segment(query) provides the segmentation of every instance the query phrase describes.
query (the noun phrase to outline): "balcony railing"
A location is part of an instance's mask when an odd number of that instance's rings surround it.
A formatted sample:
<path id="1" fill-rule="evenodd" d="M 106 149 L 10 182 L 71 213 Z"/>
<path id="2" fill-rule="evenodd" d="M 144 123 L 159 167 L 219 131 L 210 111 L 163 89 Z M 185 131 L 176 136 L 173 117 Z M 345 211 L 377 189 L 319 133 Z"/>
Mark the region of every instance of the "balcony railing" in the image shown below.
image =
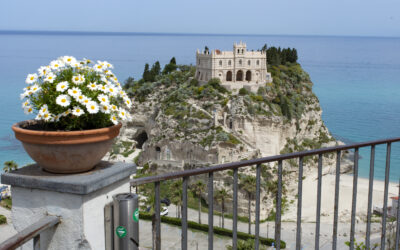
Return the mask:
<path id="1" fill-rule="evenodd" d="M 391 147 L 392 143 L 400 141 L 400 138 L 387 139 L 325 148 L 261 158 L 194 169 L 154 176 L 140 178 L 131 180 L 131 185 L 136 187 L 148 183 L 154 183 L 155 189 L 155 240 L 155 249 L 161 249 L 160 189 L 160 182 L 168 180 L 179 179 L 183 179 L 182 190 L 182 223 L 181 245 L 182 249 L 188 249 L 188 238 L 187 234 L 188 228 L 188 186 L 189 178 L 203 174 L 208 174 L 208 248 L 213 250 L 213 229 L 214 225 L 213 216 L 213 195 L 214 189 L 213 184 L 214 172 L 229 170 L 233 170 L 233 224 L 232 229 L 233 233 L 232 242 L 233 249 L 237 249 L 238 191 L 238 169 L 252 166 L 256 166 L 256 193 L 255 197 L 256 201 L 255 218 L 255 248 L 259 250 L 260 240 L 260 192 L 261 172 L 262 164 L 267 163 L 278 162 L 277 178 L 278 182 L 276 201 L 275 232 L 276 249 L 281 249 L 281 226 L 282 204 L 282 181 L 283 161 L 297 158 L 299 163 L 298 176 L 297 215 L 296 244 L 296 249 L 301 249 L 302 184 L 303 178 L 303 161 L 305 156 L 318 156 L 318 170 L 317 201 L 315 231 L 315 249 L 319 249 L 321 204 L 322 170 L 322 163 L 323 155 L 329 153 L 336 153 L 335 189 L 334 202 L 333 235 L 332 233 L 332 249 L 337 249 L 338 223 L 339 193 L 341 154 L 343 150 L 354 150 L 354 157 L 353 180 L 350 238 L 349 248 L 354 250 L 355 244 L 355 220 L 356 214 L 359 150 L 361 148 L 370 147 L 371 153 L 369 174 L 368 203 L 365 243 L 366 249 L 370 249 L 371 220 L 372 210 L 372 198 L 375 157 L 375 145 L 386 144 L 386 159 L 382 221 L 381 240 L 381 249 L 385 249 L 386 239 L 386 224 L 388 217 L 387 210 Z M 399 242 L 400 234 L 399 223 L 400 207 L 398 204 L 397 209 L 397 222 L 396 231 L 395 248 L 399 250 Z"/>
<path id="2" fill-rule="evenodd" d="M 46 216 L 35 223 L 30 225 L 26 228 L 18 233 L 14 236 L 5 241 L 0 244 L 0 250 L 4 250 L 15 249 L 21 246 L 25 243 L 32 239 L 33 239 L 33 250 L 41 250 L 40 243 L 40 233 L 55 226 L 60 222 L 60 218 L 56 216 Z"/>

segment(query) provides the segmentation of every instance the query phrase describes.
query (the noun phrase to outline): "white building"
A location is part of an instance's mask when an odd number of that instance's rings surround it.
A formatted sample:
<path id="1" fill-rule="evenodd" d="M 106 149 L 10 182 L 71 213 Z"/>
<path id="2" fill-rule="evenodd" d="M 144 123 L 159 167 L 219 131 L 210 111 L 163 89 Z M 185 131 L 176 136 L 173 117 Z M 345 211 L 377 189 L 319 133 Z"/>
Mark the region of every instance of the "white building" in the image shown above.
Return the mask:
<path id="1" fill-rule="evenodd" d="M 271 74 L 267 72 L 267 56 L 265 51 L 248 51 L 245 43 L 240 42 L 239 44 L 233 44 L 233 51 L 219 51 L 221 50 L 205 51 L 201 52 L 197 49 L 196 58 L 196 79 L 202 84 L 206 83 L 213 78 L 219 78 L 223 86 L 232 91 L 236 91 L 243 87 L 251 91 L 257 91 L 258 87 L 263 86 L 265 83 L 272 82 Z"/>

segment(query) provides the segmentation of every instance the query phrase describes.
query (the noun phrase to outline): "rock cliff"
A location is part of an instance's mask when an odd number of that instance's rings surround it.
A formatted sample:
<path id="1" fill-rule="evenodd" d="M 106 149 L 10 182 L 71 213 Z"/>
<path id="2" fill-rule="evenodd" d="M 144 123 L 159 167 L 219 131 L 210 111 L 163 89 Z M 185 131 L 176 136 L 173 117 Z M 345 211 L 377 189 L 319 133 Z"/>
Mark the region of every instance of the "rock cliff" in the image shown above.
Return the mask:
<path id="1" fill-rule="evenodd" d="M 311 149 L 337 144 L 321 119 L 321 110 L 318 99 L 312 91 L 312 83 L 307 73 L 296 63 L 269 67 L 274 82 L 259 86 L 257 93 L 249 92 L 245 89 L 240 89 L 238 94 L 233 94 L 221 86 L 217 79 L 211 79 L 206 85 L 200 85 L 193 77 L 195 70 L 192 66 L 178 65 L 176 70 L 166 74 L 158 74 L 151 83 L 143 80 L 126 82 L 125 88 L 135 101 L 132 111 L 133 121 L 124 128 L 118 145 L 128 145 L 124 155 L 135 152 L 131 147 L 136 147 L 142 150 L 138 160 L 139 166 L 149 163 L 152 173 L 161 173 L 199 167 L 204 167 L 208 165 Z M 276 190 L 276 164 L 267 164 L 262 169 L 262 196 L 261 220 L 273 215 L 272 209 L 274 196 Z M 284 193 L 286 202 L 294 198 L 296 183 L 292 181 L 297 171 L 297 163 L 293 161 L 285 161 Z M 215 188 L 226 188 L 231 193 L 231 188 L 225 187 L 232 184 L 231 172 L 216 174 Z M 243 199 L 239 199 L 239 211 L 243 213 L 247 210 L 247 198 L 246 191 L 242 187 L 240 195 Z M 249 168 L 240 172 L 241 180 L 249 176 L 254 176 L 256 172 Z M 315 168 L 315 159 L 311 158 L 305 161 L 306 168 Z M 324 157 L 324 164 L 332 164 L 333 156 Z M 226 204 L 228 212 L 231 208 L 229 198 Z"/>

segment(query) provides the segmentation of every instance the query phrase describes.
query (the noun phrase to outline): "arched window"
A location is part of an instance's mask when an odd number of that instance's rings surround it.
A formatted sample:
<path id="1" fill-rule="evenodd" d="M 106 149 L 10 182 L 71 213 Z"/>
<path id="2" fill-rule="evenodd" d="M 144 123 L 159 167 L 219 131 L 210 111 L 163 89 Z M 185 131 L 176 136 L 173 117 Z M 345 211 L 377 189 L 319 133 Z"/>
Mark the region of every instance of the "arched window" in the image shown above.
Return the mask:
<path id="1" fill-rule="evenodd" d="M 242 49 L 242 55 L 244 53 L 244 49 Z"/>
<path id="2" fill-rule="evenodd" d="M 231 60 L 229 60 L 228 63 L 229 66 L 231 66 Z"/>
<path id="3" fill-rule="evenodd" d="M 240 58 L 239 62 L 239 65 L 242 65 L 242 60 Z"/>
<path id="4" fill-rule="evenodd" d="M 257 66 L 259 66 L 259 60 L 256 61 Z"/>
<path id="5" fill-rule="evenodd" d="M 222 66 L 222 60 L 219 61 L 219 66 Z"/>
<path id="6" fill-rule="evenodd" d="M 226 74 L 226 81 L 232 81 L 232 72 L 230 71 L 229 70 Z"/>
<path id="7" fill-rule="evenodd" d="M 246 81 L 251 81 L 251 77 L 252 75 L 250 70 L 249 69 L 246 73 Z"/>
<path id="8" fill-rule="evenodd" d="M 251 65 L 251 61 L 249 59 L 248 61 L 248 65 L 250 66 Z"/>
<path id="9" fill-rule="evenodd" d="M 198 61 L 199 66 L 201 63 L 200 58 Z"/>
<path id="10" fill-rule="evenodd" d="M 237 49 L 237 53 L 240 53 L 240 51 L 241 50 Z"/>
<path id="11" fill-rule="evenodd" d="M 236 75 L 236 81 L 243 81 L 243 71 L 241 70 L 239 70 Z"/>

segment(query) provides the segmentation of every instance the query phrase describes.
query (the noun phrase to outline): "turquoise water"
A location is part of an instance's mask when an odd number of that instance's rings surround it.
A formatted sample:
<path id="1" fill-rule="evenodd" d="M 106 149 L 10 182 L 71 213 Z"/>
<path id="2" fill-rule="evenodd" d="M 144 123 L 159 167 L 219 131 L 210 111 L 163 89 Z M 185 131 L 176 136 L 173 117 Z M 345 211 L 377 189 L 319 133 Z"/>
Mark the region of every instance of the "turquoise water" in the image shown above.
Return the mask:
<path id="1" fill-rule="evenodd" d="M 114 64 L 115 72 L 120 79 L 125 79 L 129 76 L 140 78 L 145 63 L 152 63 L 158 60 L 163 64 L 167 63 L 173 55 L 180 64 L 195 64 L 195 51 L 206 46 L 213 49 L 231 50 L 233 42 L 245 41 L 249 49 L 259 49 L 266 43 L 271 46 L 294 47 L 298 50 L 300 63 L 310 75 L 314 85 L 314 90 L 320 100 L 323 111 L 323 118 L 330 131 L 337 137 L 349 143 L 400 136 L 400 97 L 400 38 L 286 36 L 278 36 L 174 35 L 107 35 L 92 35 L 8 34 L 0 32 L 0 118 L 0 163 L 9 160 L 14 160 L 21 165 L 31 162 L 29 156 L 25 154 L 19 142 L 15 140 L 10 127 L 15 122 L 27 119 L 20 108 L 19 94 L 24 86 L 26 74 L 36 72 L 37 68 L 62 55 L 72 55 L 78 58 L 84 57 L 96 60 L 106 60 Z M 400 146 L 394 144 L 392 148 L 392 165 L 390 179 L 396 182 L 400 175 Z M 384 179 L 385 147 L 377 147 L 375 179 Z M 361 150 L 360 176 L 364 177 L 368 176 L 369 158 L 369 150 Z"/>

